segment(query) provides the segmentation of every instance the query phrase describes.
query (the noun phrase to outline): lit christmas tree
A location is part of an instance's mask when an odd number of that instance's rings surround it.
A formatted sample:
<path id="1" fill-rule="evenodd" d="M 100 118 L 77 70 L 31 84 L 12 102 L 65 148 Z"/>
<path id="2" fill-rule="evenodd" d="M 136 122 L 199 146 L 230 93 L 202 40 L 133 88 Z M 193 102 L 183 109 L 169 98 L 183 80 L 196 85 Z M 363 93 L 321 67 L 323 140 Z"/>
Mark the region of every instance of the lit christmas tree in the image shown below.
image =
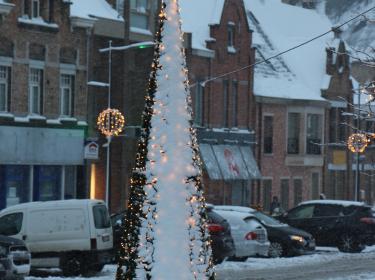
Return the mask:
<path id="1" fill-rule="evenodd" d="M 160 14 L 160 29 L 157 35 L 157 41 L 145 109 L 143 116 L 143 133 L 139 142 L 136 166 L 132 177 L 128 209 L 125 221 L 123 240 L 116 279 L 158 279 L 169 280 L 214 279 L 209 237 L 206 229 L 205 210 L 205 203 L 202 192 L 201 171 L 201 164 L 195 131 L 192 126 L 191 100 L 187 75 L 185 56 L 183 52 L 180 14 L 177 0 L 164 0 Z"/>

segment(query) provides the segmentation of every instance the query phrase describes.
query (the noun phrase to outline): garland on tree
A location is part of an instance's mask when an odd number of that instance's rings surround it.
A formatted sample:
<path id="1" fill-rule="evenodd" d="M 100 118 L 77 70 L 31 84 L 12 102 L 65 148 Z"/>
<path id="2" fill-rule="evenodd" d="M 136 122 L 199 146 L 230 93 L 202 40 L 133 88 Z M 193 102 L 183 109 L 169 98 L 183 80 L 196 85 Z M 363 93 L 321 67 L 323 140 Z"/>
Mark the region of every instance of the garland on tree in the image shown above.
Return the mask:
<path id="1" fill-rule="evenodd" d="M 119 255 L 118 262 L 118 266 L 116 274 L 116 280 L 130 280 L 135 278 L 139 258 L 138 253 L 139 239 L 141 224 L 141 218 L 146 218 L 143 210 L 143 206 L 146 194 L 144 190 L 147 180 L 145 173 L 146 167 L 149 137 L 151 128 L 151 121 L 153 113 L 154 99 L 155 93 L 157 89 L 156 73 L 160 66 L 159 62 L 160 52 L 161 32 L 156 32 L 156 42 L 153 61 L 151 66 L 152 70 L 150 76 L 148 88 L 148 93 L 145 99 L 145 107 L 142 116 L 142 129 L 140 139 L 138 145 L 135 166 L 130 182 L 130 190 L 127 211 L 124 220 L 122 224 L 123 234 L 121 238 L 121 245 L 120 252 L 115 252 Z M 160 30 L 161 30 L 165 19 L 161 11 L 159 18 Z"/>

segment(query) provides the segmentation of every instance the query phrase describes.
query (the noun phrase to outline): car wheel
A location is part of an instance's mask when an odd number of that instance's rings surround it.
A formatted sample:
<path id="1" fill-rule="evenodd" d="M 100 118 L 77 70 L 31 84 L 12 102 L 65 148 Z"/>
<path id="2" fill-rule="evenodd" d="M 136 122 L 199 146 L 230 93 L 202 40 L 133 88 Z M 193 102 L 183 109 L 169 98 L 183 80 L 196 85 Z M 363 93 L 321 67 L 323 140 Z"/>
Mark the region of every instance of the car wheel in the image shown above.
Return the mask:
<path id="1" fill-rule="evenodd" d="M 282 244 L 278 242 L 271 242 L 269 247 L 268 254 L 269 257 L 274 258 L 280 257 L 284 255 L 284 250 Z"/>
<path id="2" fill-rule="evenodd" d="M 62 261 L 61 268 L 62 272 L 65 277 L 80 276 L 78 275 L 83 274 L 87 271 L 83 268 L 83 264 L 82 261 L 80 257 L 76 255 L 66 255 Z"/>
<path id="3" fill-rule="evenodd" d="M 359 242 L 361 241 L 356 240 L 356 238 L 351 234 L 344 234 L 339 238 L 337 247 L 341 252 L 352 253 L 358 253 L 362 251 L 365 247 L 364 245 Z"/>

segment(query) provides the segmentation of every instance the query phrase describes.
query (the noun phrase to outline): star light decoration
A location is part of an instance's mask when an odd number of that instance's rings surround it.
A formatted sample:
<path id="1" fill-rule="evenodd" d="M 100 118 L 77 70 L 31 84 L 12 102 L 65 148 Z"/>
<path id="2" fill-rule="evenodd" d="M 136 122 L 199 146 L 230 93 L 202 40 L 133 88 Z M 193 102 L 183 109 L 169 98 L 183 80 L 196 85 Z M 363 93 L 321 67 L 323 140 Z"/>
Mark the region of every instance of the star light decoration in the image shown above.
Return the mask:
<path id="1" fill-rule="evenodd" d="M 97 120 L 97 123 L 99 131 L 106 136 L 110 137 L 111 136 L 117 136 L 118 134 L 122 132 L 125 122 L 124 116 L 122 115 L 120 111 L 116 109 L 108 108 L 100 113 Z"/>
<path id="2" fill-rule="evenodd" d="M 370 139 L 367 134 L 359 133 L 354 133 L 356 134 L 352 134 L 348 139 L 348 144 L 347 142 L 348 147 L 351 152 L 360 153 L 364 152 L 366 148 L 370 142 Z"/>

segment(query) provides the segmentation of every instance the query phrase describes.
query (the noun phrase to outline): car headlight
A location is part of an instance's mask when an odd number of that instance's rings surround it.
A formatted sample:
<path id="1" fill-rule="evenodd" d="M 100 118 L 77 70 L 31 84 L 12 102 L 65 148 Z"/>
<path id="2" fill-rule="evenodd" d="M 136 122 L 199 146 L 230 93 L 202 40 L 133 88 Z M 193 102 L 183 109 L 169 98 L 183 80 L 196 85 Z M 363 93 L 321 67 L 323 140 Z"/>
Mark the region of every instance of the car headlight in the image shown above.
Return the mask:
<path id="1" fill-rule="evenodd" d="M 0 255 L 7 255 L 7 248 L 1 245 L 0 246 Z"/>
<path id="2" fill-rule="evenodd" d="M 291 235 L 289 236 L 291 240 L 297 241 L 301 243 L 304 243 L 305 241 L 305 239 L 301 236 L 295 235 Z"/>

